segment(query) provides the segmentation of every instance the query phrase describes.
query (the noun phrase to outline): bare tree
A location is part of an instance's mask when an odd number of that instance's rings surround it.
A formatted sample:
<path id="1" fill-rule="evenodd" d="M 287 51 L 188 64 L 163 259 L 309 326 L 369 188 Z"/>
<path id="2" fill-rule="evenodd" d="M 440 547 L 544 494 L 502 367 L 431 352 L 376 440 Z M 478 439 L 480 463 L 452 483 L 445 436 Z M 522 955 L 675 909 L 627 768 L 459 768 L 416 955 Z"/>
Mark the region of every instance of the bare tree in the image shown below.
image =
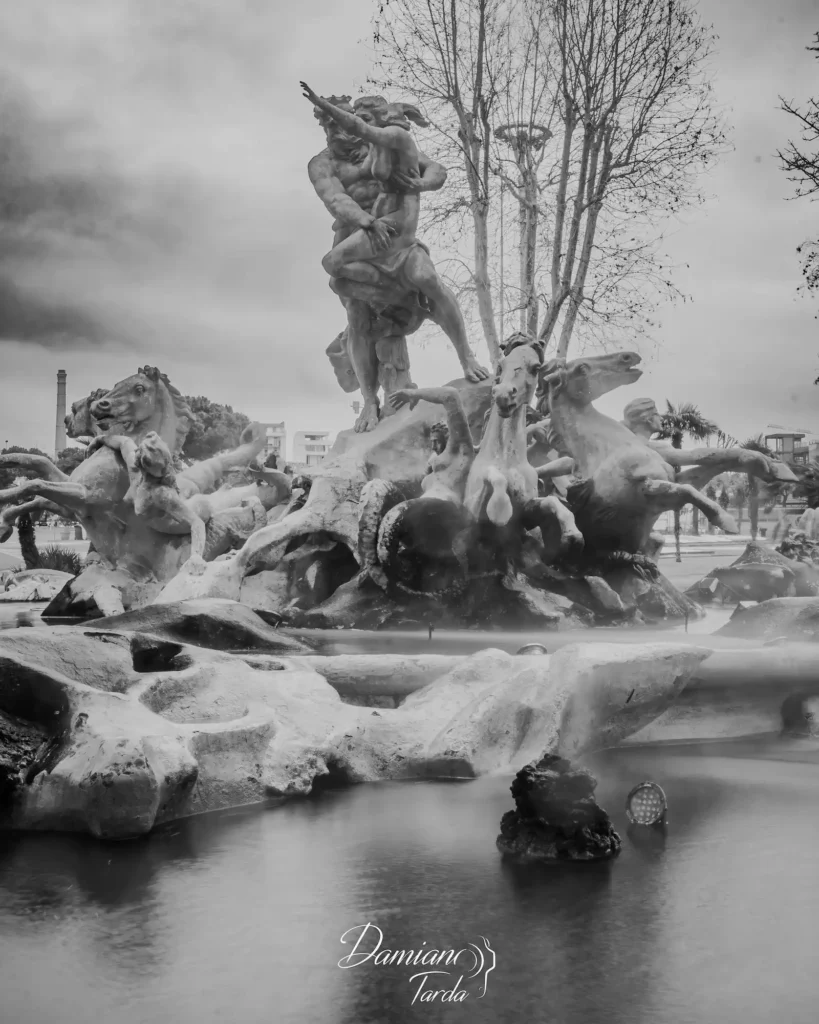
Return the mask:
<path id="1" fill-rule="evenodd" d="M 658 222 L 703 199 L 697 188 L 697 174 L 710 165 L 724 143 L 720 119 L 714 111 L 707 67 L 713 36 L 698 21 L 690 0 L 381 0 L 375 21 L 376 69 L 372 82 L 380 87 L 404 90 L 422 102 L 444 152 L 457 156 L 460 169 L 432 216 L 462 225 L 466 208 L 470 214 L 473 248 L 470 276 L 490 354 L 497 355 L 498 335 L 494 313 L 490 210 L 500 194 L 509 192 L 518 203 L 519 253 L 519 306 L 522 328 L 537 333 L 548 344 L 559 330 L 558 355 L 565 355 L 578 322 L 594 331 L 638 325 L 664 291 L 675 292 L 668 266 L 657 257 Z M 494 286 L 497 294 L 506 288 L 503 279 Z"/>
<path id="2" fill-rule="evenodd" d="M 489 267 L 489 216 L 493 179 L 491 164 L 491 127 L 497 95 L 496 82 L 503 60 L 500 56 L 508 17 L 503 0 L 381 0 L 375 22 L 374 40 L 377 54 L 372 84 L 385 88 L 402 87 L 420 101 L 435 132 L 444 147 L 459 155 L 472 223 L 474 261 L 471 274 L 484 334 L 493 362 L 500 354 L 495 320 Z M 445 215 L 452 216 L 463 212 L 463 204 L 456 195 Z M 454 195 L 451 186 L 446 197 Z"/>
<path id="3" fill-rule="evenodd" d="M 796 119 L 801 133 L 800 144 L 790 141 L 785 149 L 777 154 L 789 178 L 795 185 L 795 198 L 815 198 L 819 190 L 819 100 L 813 97 L 809 98 L 804 108 L 798 107 L 794 101 L 787 101 L 780 97 L 781 109 Z M 803 273 L 806 288 L 811 291 L 819 289 L 819 240 L 807 240 L 797 250 L 803 257 Z M 819 31 L 814 37 L 814 45 L 805 48 L 819 57 Z"/>
<path id="4" fill-rule="evenodd" d="M 550 296 L 540 335 L 548 344 L 563 314 L 557 354 L 566 354 L 582 306 L 586 301 L 590 267 L 595 257 L 597 235 L 604 209 L 614 220 L 651 225 L 660 217 L 676 214 L 685 206 L 703 200 L 697 189 L 697 174 L 713 160 L 723 143 L 721 121 L 714 111 L 707 67 L 713 36 L 699 22 L 690 3 L 680 0 L 549 0 L 550 25 L 559 53 L 558 109 L 562 123 L 551 248 Z M 644 244 L 639 231 L 626 231 L 623 259 L 614 252 L 614 271 L 621 270 L 631 246 L 639 252 Z"/>

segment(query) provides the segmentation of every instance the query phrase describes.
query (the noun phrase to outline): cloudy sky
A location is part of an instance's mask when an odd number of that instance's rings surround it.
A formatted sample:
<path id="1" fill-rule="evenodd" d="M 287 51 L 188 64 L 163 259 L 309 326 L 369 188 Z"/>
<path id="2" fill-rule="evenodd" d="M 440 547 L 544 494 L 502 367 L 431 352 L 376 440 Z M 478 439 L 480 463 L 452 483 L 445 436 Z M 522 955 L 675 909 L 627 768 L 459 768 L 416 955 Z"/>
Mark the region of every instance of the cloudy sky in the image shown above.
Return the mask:
<path id="1" fill-rule="evenodd" d="M 322 147 L 323 137 L 297 85 L 302 77 L 321 93 L 362 92 L 369 61 L 366 45 L 373 0 L 314 0 L 308 5 L 252 0 L 166 0 L 162 5 L 123 0 L 28 0 L 0 9 L 0 375 L 0 442 L 53 448 L 55 371 L 67 369 L 69 401 L 123 378 L 147 362 L 158 366 L 187 394 L 205 394 L 263 421 L 285 420 L 289 430 L 344 428 L 352 423 L 351 397 L 340 392 L 323 351 L 344 324 L 343 312 L 319 264 L 330 243 L 330 219 L 306 180 L 305 163 Z M 819 0 L 702 0 L 699 10 L 720 36 L 713 64 L 718 101 L 728 110 L 733 148 L 707 180 L 711 201 L 675 226 L 666 246 L 681 269 L 676 280 L 693 301 L 661 308 L 655 346 L 645 347 L 646 374 L 636 386 L 605 399 L 600 407 L 616 415 L 632 396 L 695 402 L 730 433 L 743 438 L 773 422 L 819 432 L 819 389 L 811 385 L 819 371 L 818 302 L 796 296 L 800 273 L 796 245 L 817 228 L 819 206 L 794 201 L 774 154 L 793 130 L 778 108 L 778 95 L 799 99 L 819 93 L 819 63 L 804 49 L 819 26 Z M 414 379 L 431 385 L 458 376 L 454 352 L 442 337 L 439 343 L 411 344 Z"/>

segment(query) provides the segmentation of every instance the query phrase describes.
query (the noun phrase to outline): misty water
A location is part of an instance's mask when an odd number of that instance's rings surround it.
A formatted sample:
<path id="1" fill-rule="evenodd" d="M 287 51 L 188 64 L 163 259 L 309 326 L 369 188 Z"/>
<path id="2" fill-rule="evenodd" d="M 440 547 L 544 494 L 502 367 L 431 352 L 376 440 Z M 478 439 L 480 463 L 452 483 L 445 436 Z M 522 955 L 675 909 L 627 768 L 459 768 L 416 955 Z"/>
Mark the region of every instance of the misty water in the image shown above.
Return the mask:
<path id="1" fill-rule="evenodd" d="M 814 950 L 819 939 L 819 887 L 814 883 L 819 817 L 815 812 L 819 765 L 813 752 L 761 738 L 720 744 L 620 748 L 583 759 L 599 778 L 598 798 L 623 838 L 623 852 L 613 864 L 569 867 L 516 866 L 503 861 L 494 844 L 501 816 L 513 806 L 507 777 L 463 782 L 383 784 L 324 790 L 309 799 L 238 813 L 217 814 L 172 824 L 140 840 L 111 844 L 76 835 L 6 834 L 0 846 L 0 1020 L 21 1024 L 107 1022 L 366 1024 L 425 1021 L 685 1024 L 690 1021 L 770 1022 L 785 1009 L 789 1023 L 815 1020 Z M 482 998 L 478 982 L 466 980 L 464 1002 L 413 1003 L 419 967 L 366 963 L 344 970 L 337 963 L 352 948 L 340 936 L 371 921 L 382 930 L 384 949 L 461 949 L 484 936 L 497 957 Z M 512 649 L 533 637 L 555 647 L 566 634 L 425 634 L 312 634 L 312 642 L 329 653 L 378 649 L 464 653 L 481 645 Z M 669 799 L 668 830 L 628 832 L 624 805 L 627 792 L 645 778 L 661 783 Z M 573 639 L 645 639 L 645 632 L 596 630 Z M 20 609 L 7 606 L 0 617 L 12 626 Z"/>
<path id="2" fill-rule="evenodd" d="M 462 783 L 384 784 L 337 790 L 260 812 L 212 816 L 179 823 L 138 841 L 107 845 L 85 837 L 29 834 L 6 837 L 0 849 L 0 984 L 3 1020 L 17 1024 L 109 1022 L 360 1024 L 425 1021 L 662 1024 L 714 1021 L 768 1024 L 785 1010 L 788 1022 L 815 1021 L 815 951 L 819 933 L 819 886 L 815 885 L 819 816 L 815 813 L 817 765 L 766 759 L 764 746 L 735 744 L 716 755 L 691 748 L 618 749 L 586 760 L 600 780 L 598 796 L 624 838 L 623 852 L 614 864 L 567 868 L 522 868 L 503 862 L 494 845 L 500 817 L 511 805 L 507 778 Z M 412 969 L 367 963 L 340 970 L 343 932 L 369 922 L 379 925 L 390 949 L 455 948 L 485 937 L 498 958 L 482 999 L 474 986 L 462 1004 L 413 1004 Z M 630 786 L 647 777 L 663 784 L 671 811 L 667 834 L 627 835 L 623 804 Z"/>

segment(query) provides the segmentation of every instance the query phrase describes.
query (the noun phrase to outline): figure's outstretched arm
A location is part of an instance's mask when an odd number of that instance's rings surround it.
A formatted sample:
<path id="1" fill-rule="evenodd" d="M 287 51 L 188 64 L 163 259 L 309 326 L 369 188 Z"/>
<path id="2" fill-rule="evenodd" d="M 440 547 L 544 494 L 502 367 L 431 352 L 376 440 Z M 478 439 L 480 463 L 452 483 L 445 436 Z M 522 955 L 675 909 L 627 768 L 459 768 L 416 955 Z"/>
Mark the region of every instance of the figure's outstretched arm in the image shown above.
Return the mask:
<path id="1" fill-rule="evenodd" d="M 419 400 L 443 406 L 446 410 L 449 435 L 447 447 L 449 451 L 466 448 L 471 452 L 475 449 L 468 421 L 457 389 L 450 387 L 416 388 L 398 390 L 389 396 L 388 401 L 396 409 L 408 403 L 413 409 Z"/>
<path id="2" fill-rule="evenodd" d="M 327 114 L 350 134 L 374 145 L 391 148 L 399 148 L 402 140 L 395 130 L 390 128 L 380 128 L 365 121 L 353 113 L 343 110 L 322 97 L 318 96 L 306 83 L 300 82 L 304 96 L 316 106 Z M 403 129 L 396 130 L 403 133 Z"/>

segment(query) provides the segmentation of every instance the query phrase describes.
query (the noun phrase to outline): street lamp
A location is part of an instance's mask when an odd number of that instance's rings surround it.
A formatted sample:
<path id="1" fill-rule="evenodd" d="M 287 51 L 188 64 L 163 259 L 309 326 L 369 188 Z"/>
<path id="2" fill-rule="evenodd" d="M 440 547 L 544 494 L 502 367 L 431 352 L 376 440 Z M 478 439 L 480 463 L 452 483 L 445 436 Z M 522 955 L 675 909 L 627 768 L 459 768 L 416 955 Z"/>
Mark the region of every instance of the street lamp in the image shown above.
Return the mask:
<path id="1" fill-rule="evenodd" d="M 546 142 L 554 136 L 550 128 L 531 122 L 511 122 L 494 130 L 495 137 L 510 146 L 521 181 L 518 192 L 520 237 L 519 241 L 521 308 L 521 330 L 535 332 L 537 325 L 537 309 L 534 288 L 534 278 L 536 247 L 537 203 L 537 172 Z M 501 336 L 505 334 L 504 277 L 503 178 L 501 184 L 501 287 L 500 302 Z"/>

